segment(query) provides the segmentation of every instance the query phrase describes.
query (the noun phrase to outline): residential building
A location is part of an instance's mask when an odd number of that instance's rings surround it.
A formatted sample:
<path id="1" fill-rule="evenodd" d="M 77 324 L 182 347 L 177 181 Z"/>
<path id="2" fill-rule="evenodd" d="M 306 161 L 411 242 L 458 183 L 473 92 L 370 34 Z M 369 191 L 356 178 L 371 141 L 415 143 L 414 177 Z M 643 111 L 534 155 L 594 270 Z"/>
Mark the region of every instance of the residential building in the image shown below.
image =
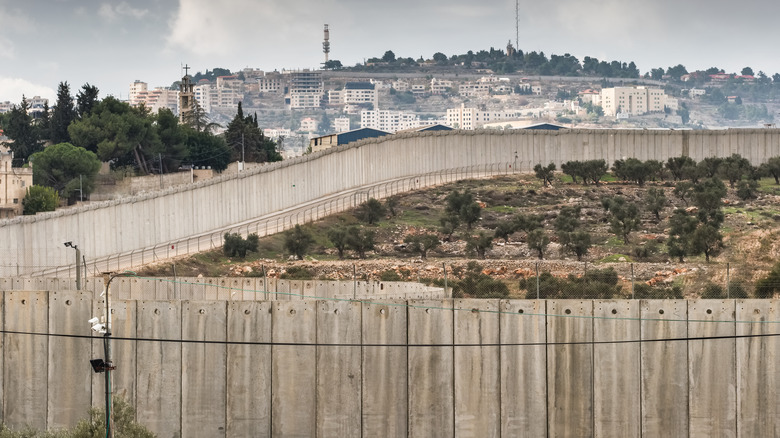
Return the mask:
<path id="1" fill-rule="evenodd" d="M 397 91 L 402 92 L 409 91 L 410 87 L 410 83 L 404 80 L 398 80 L 393 82 L 392 81 L 391 87 Z"/>
<path id="2" fill-rule="evenodd" d="M 453 88 L 453 81 L 447 80 L 440 80 L 432 77 L 430 85 L 431 94 L 438 95 L 446 94 L 451 92 Z"/>
<path id="3" fill-rule="evenodd" d="M 426 92 L 426 86 L 423 84 L 415 84 L 411 86 L 411 90 L 414 95 L 419 96 L 424 95 Z"/>
<path id="4" fill-rule="evenodd" d="M 418 127 L 422 125 L 418 115 L 401 111 L 381 110 L 364 110 L 360 112 L 361 118 L 361 128 L 370 128 L 392 133 L 402 130 L 406 130 Z"/>
<path id="5" fill-rule="evenodd" d="M 281 74 L 276 72 L 272 72 L 270 73 L 266 73 L 264 76 L 257 79 L 258 89 L 258 93 L 278 93 L 284 90 L 284 82 L 283 78 Z"/>
<path id="6" fill-rule="evenodd" d="M 378 107 L 378 95 L 375 88 L 375 85 L 369 82 L 346 82 L 343 92 L 343 101 L 345 105 L 349 105 L 370 106 L 372 109 Z"/>
<path id="7" fill-rule="evenodd" d="M 697 97 L 704 96 L 706 93 L 706 89 L 701 89 L 693 88 L 689 90 L 688 89 L 689 96 L 693 98 L 693 97 Z"/>
<path id="8" fill-rule="evenodd" d="M 447 109 L 447 115 L 446 124 L 456 129 L 473 130 L 481 127 L 485 124 L 514 119 L 519 116 L 518 111 L 495 111 L 479 110 L 475 108 L 466 108 L 463 103 L 459 108 Z"/>
<path id="9" fill-rule="evenodd" d="M 663 112 L 665 103 L 665 95 L 662 89 L 649 88 L 643 87 L 615 87 L 602 89 L 601 94 L 602 106 L 605 115 L 614 117 L 621 113 L 631 116 L 641 115 L 654 112 Z"/>
<path id="10" fill-rule="evenodd" d="M 218 100 L 218 95 L 216 85 L 210 83 L 207 79 L 202 79 L 193 87 L 194 97 L 205 113 L 212 113 L 212 101 Z"/>
<path id="11" fill-rule="evenodd" d="M 276 141 L 281 137 L 287 138 L 291 137 L 292 133 L 291 129 L 281 128 L 267 128 L 263 130 L 264 136 L 272 139 Z"/>
<path id="12" fill-rule="evenodd" d="M 459 85 L 458 90 L 458 94 L 465 97 L 486 96 L 490 95 L 491 88 L 491 84 L 487 82 L 466 82 Z"/>
<path id="13" fill-rule="evenodd" d="M 307 117 L 307 118 L 302 119 L 300 123 L 300 128 L 297 130 L 300 132 L 313 132 L 317 131 L 317 121 L 312 118 Z"/>
<path id="14" fill-rule="evenodd" d="M 179 91 L 164 87 L 157 87 L 150 90 L 147 83 L 136 80 L 130 85 L 129 102 L 130 106 L 138 106 L 143 105 L 153 113 L 156 113 L 159 109 L 166 108 L 176 113 L 178 112 L 179 96 Z"/>
<path id="15" fill-rule="evenodd" d="M 324 85 L 321 72 L 307 70 L 309 69 L 300 71 L 283 71 L 283 74 L 287 75 L 289 85 L 285 96 L 285 104 L 290 109 L 318 108 L 321 107 L 324 94 Z"/>
<path id="16" fill-rule="evenodd" d="M 334 119 L 333 123 L 335 132 L 337 133 L 346 132 L 350 130 L 350 119 L 347 117 L 340 117 L 335 119 Z"/>
<path id="17" fill-rule="evenodd" d="M 20 215 L 23 211 L 22 201 L 26 194 L 28 189 L 33 183 L 33 175 L 31 167 L 21 168 L 17 167 L 13 167 L 13 152 L 4 147 L 0 146 L 0 218 L 8 218 Z"/>

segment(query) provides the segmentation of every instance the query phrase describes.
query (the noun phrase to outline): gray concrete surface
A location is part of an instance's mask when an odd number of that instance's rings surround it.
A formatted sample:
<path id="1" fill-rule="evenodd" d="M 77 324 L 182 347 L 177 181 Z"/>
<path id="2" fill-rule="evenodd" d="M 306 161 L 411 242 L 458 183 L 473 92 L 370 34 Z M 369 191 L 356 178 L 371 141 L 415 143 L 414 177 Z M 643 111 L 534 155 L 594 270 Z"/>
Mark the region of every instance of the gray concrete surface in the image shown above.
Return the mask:
<path id="1" fill-rule="evenodd" d="M 740 436 L 775 436 L 780 429 L 777 352 L 780 329 L 779 300 L 616 301 L 562 300 L 479 300 L 457 299 L 370 302 L 322 300 L 265 301 L 205 300 L 114 301 L 113 388 L 136 408 L 138 420 L 161 437 L 325 436 Z M 89 406 L 103 406 L 103 374 L 91 375 L 88 359 L 101 356 L 102 336 L 88 334 L 87 318 L 102 312 L 103 303 L 85 292 L 3 291 L 1 420 L 10 427 L 56 428 L 70 426 L 85 416 Z M 87 337 L 45 337 L 46 333 Z"/>

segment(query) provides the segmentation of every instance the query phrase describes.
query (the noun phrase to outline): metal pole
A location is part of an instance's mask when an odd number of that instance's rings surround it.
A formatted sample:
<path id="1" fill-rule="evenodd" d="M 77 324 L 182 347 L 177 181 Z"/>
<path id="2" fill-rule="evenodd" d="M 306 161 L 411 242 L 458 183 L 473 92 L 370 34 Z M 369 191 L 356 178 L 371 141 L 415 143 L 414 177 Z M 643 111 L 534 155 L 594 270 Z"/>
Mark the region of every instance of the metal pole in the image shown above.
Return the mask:
<path id="1" fill-rule="evenodd" d="M 163 179 L 163 169 L 162 162 L 161 153 L 158 153 L 158 156 L 160 164 L 160 188 L 162 189 L 164 188 Z"/>
<path id="2" fill-rule="evenodd" d="M 110 273 L 103 273 L 106 316 L 106 333 L 104 334 L 105 372 L 105 404 L 106 438 L 113 438 L 113 433 L 111 421 L 112 402 L 111 373 L 113 366 L 111 359 L 110 337 L 111 335 L 111 322 L 110 299 L 109 286 L 112 278 Z"/>
<path id="3" fill-rule="evenodd" d="M 634 265 L 632 262 L 630 266 L 631 268 L 631 294 L 633 300 L 635 298 L 634 293 Z"/>
<path id="4" fill-rule="evenodd" d="M 727 299 L 731 298 L 730 297 L 730 263 L 727 263 L 727 270 L 726 285 Z"/>
<path id="5" fill-rule="evenodd" d="M 80 175 L 80 202 L 83 203 L 83 188 L 82 179 L 82 175 Z"/>
<path id="6" fill-rule="evenodd" d="M 356 274 L 356 264 L 353 263 L 353 300 L 357 299 L 356 298 L 356 289 L 357 285 Z"/>
<path id="7" fill-rule="evenodd" d="M 81 282 L 81 253 L 77 246 L 73 245 L 76 252 L 76 286 L 77 290 L 81 290 L 82 283 Z"/>
<path id="8" fill-rule="evenodd" d="M 443 264 L 444 284 L 444 291 L 446 296 L 449 296 L 448 290 L 447 277 L 446 263 L 441 263 Z"/>
<path id="9" fill-rule="evenodd" d="M 539 262 L 536 262 L 536 296 L 537 300 L 539 299 L 540 289 L 539 267 Z"/>

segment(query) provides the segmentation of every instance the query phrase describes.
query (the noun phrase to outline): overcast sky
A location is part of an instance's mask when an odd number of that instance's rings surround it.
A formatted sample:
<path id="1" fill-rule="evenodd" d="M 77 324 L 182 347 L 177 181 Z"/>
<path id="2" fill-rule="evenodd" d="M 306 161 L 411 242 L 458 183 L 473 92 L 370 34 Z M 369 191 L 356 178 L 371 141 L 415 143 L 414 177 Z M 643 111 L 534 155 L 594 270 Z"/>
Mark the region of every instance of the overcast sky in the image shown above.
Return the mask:
<path id="1" fill-rule="evenodd" d="M 376 1 L 372 0 L 147 0 L 118 1 L 78 0 L 0 0 L 0 101 L 20 102 L 22 94 L 54 98 L 58 82 L 69 81 L 73 95 L 85 82 L 98 86 L 102 93 L 127 98 L 129 84 L 138 79 L 152 86 L 168 86 L 181 76 L 181 64 L 189 64 L 195 72 L 218 67 L 239 70 L 248 66 L 268 70 L 315 68 L 324 60 L 322 50 L 323 24 L 330 24 L 331 58 L 349 66 L 392 49 L 397 56 L 430 58 L 437 50 L 450 55 L 491 48 L 505 48 L 507 40 L 515 41 L 515 0 L 451 0 L 447 1 L 417 0 Z M 547 55 L 569 53 L 581 60 L 587 55 L 603 60 L 635 61 L 641 72 L 682 63 L 691 71 L 716 66 L 735 73 L 747 65 L 771 75 L 780 71 L 780 58 L 776 47 L 780 32 L 776 23 L 780 2 L 767 0 L 745 0 L 738 2 L 722 0 L 566 0 L 540 1 L 520 0 L 519 49 L 542 51 Z"/>

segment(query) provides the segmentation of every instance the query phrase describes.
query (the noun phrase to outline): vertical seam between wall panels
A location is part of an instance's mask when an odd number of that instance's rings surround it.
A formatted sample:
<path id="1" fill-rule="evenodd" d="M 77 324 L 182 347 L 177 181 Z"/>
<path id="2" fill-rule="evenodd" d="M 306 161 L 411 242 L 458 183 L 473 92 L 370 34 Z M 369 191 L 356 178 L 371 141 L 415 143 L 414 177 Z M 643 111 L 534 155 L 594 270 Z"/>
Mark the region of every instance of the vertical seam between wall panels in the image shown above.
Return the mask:
<path id="1" fill-rule="evenodd" d="M 590 313 L 591 333 L 591 399 L 591 421 L 592 433 L 595 437 L 596 431 L 596 410 L 597 412 L 595 401 L 595 379 L 596 375 L 595 360 L 595 317 L 594 319 L 595 311 L 596 301 L 590 301 L 591 305 Z"/>
<path id="2" fill-rule="evenodd" d="M 227 437 L 228 430 L 229 400 L 229 358 L 230 345 L 229 342 L 229 319 L 230 307 L 233 302 L 232 299 L 224 303 L 226 304 L 225 311 L 225 332 L 224 330 L 225 338 L 225 350 L 224 354 L 225 366 L 225 403 L 224 432 L 224 436 Z M 243 291 L 242 293 L 242 299 L 243 297 Z"/>
<path id="3" fill-rule="evenodd" d="M 642 438 L 644 429 L 643 426 L 643 395 L 644 397 L 643 388 L 643 363 L 642 358 L 644 334 L 643 329 L 642 309 L 641 300 L 637 300 L 639 321 L 639 387 L 639 437 Z"/>
<path id="4" fill-rule="evenodd" d="M 734 309 L 732 314 L 734 318 L 734 355 L 733 353 L 734 362 L 733 366 L 735 371 L 734 381 L 735 393 L 734 407 L 735 423 L 734 436 L 739 438 L 739 391 L 740 387 L 739 382 L 740 382 L 737 350 L 739 341 L 736 336 L 738 335 L 737 330 L 737 300 L 733 299 Z"/>
<path id="5" fill-rule="evenodd" d="M 545 426 L 546 436 L 549 438 L 550 434 L 550 424 L 549 420 L 550 416 L 549 409 L 550 398 L 549 383 L 549 376 L 548 372 L 549 366 L 549 357 L 548 350 L 549 352 L 548 319 L 548 302 L 546 299 L 541 302 L 544 303 L 544 311 L 543 309 L 544 326 L 543 324 L 545 340 L 544 344 L 545 364 L 544 370 L 545 386 L 545 394 L 546 398 L 545 409 Z M 541 301 L 537 300 L 537 304 Z"/>
<path id="6" fill-rule="evenodd" d="M 451 319 L 451 334 L 452 350 L 451 354 L 452 364 L 452 373 L 451 377 L 452 385 L 452 399 L 453 403 L 452 408 L 452 415 L 453 437 L 456 433 L 456 418 L 457 412 L 456 405 L 457 407 L 456 398 L 456 375 L 455 352 L 455 300 L 452 298 L 450 311 Z"/>
<path id="7" fill-rule="evenodd" d="M 502 422 L 503 418 L 502 413 L 502 381 L 502 350 L 503 352 L 501 330 L 502 316 L 502 304 L 503 300 L 498 300 L 498 313 L 497 317 L 498 321 L 498 371 L 497 382 L 498 386 L 497 390 L 498 394 L 498 437 L 502 438 Z"/>

